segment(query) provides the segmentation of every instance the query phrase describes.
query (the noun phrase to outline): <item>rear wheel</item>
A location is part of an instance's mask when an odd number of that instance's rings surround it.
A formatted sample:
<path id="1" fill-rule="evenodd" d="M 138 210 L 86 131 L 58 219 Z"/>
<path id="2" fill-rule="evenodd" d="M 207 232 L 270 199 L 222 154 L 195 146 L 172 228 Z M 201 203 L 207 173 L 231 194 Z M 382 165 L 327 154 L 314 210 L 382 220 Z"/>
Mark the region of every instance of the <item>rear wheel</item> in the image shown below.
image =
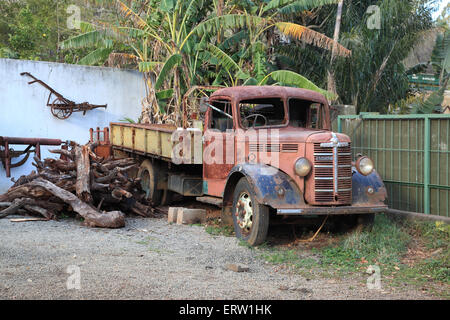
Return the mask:
<path id="1" fill-rule="evenodd" d="M 144 160 L 141 164 L 138 172 L 138 176 L 141 180 L 141 186 L 143 190 L 146 194 L 146 199 L 150 201 L 155 205 L 159 205 L 161 202 L 163 194 L 163 190 L 157 188 L 158 183 L 160 176 L 159 166 L 154 161 L 153 163 L 149 160 Z"/>
<path id="2" fill-rule="evenodd" d="M 243 176 L 238 182 L 234 191 L 232 212 L 234 228 L 237 237 L 247 242 L 253 246 L 258 245 L 264 242 L 267 236 L 269 221 L 269 209 L 267 206 L 259 204 L 256 200 L 253 190 L 249 184 L 247 179 Z"/>
<path id="3" fill-rule="evenodd" d="M 165 206 L 166 205 L 170 205 L 172 203 L 174 195 L 174 192 L 170 190 L 166 189 L 164 189 L 161 201 L 161 205 Z"/>

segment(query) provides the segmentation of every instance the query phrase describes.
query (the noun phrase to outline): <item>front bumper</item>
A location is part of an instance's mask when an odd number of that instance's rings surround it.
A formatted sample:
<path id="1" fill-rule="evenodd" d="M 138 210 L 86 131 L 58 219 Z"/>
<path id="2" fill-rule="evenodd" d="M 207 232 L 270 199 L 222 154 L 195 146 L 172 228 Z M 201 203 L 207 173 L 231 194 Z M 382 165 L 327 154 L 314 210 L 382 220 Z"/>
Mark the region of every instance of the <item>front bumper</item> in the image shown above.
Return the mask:
<path id="1" fill-rule="evenodd" d="M 387 211 L 388 207 L 384 205 L 382 206 L 370 206 L 365 207 L 359 206 L 350 206 L 328 207 L 310 207 L 290 209 L 277 209 L 277 215 L 331 215 L 336 215 L 359 214 L 363 214 L 382 213 Z"/>

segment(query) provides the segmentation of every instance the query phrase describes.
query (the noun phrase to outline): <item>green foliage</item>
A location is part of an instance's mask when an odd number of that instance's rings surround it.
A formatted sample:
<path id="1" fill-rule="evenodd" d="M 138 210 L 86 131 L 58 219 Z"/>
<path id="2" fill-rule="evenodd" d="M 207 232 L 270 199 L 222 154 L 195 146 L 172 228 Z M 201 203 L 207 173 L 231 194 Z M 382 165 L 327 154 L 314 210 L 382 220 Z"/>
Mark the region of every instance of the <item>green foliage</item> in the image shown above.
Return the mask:
<path id="1" fill-rule="evenodd" d="M 316 239 L 316 245 L 305 246 L 299 245 L 293 248 L 288 249 L 284 246 L 268 246 L 262 250 L 261 258 L 270 263 L 292 266 L 297 272 L 310 276 L 312 272 L 323 275 L 341 276 L 361 274 L 365 280 L 369 276 L 365 273 L 369 265 L 376 265 L 380 267 L 383 287 L 410 284 L 420 288 L 429 287 L 432 292 L 444 297 L 450 297 L 448 286 L 450 282 L 450 225 L 442 222 L 430 222 L 401 220 L 397 221 L 392 220 L 382 213 L 376 216 L 372 231 L 350 232 L 340 235 L 334 234 L 322 235 L 321 239 Z M 415 249 L 426 255 L 425 258 L 418 258 L 414 253 Z M 413 262 L 409 262 L 412 258 Z"/>
<path id="2" fill-rule="evenodd" d="M 124 118 L 119 120 L 119 121 L 133 124 L 137 123 L 136 121 L 128 117 L 124 117 Z"/>
<path id="3" fill-rule="evenodd" d="M 440 75 L 440 87 L 438 91 L 434 92 L 425 100 L 412 105 L 412 113 L 424 114 L 433 113 L 437 108 L 439 112 L 444 99 L 444 95 L 450 78 L 450 31 L 446 30 L 443 34 L 438 34 L 435 45 L 432 52 L 431 63 L 436 73 Z"/>
<path id="4" fill-rule="evenodd" d="M 264 253 L 262 256 L 264 260 L 270 263 L 277 264 L 292 264 L 297 263 L 299 257 L 298 253 L 295 252 L 295 250 L 278 250 L 270 251 L 269 249 L 269 253 Z"/>
<path id="5" fill-rule="evenodd" d="M 182 58 L 182 56 L 181 55 L 176 53 L 172 55 L 168 58 L 164 64 L 162 69 L 161 70 L 157 80 L 155 84 L 155 89 L 158 90 L 161 88 L 170 71 L 177 65 L 181 62 Z"/>
<path id="6" fill-rule="evenodd" d="M 327 85 L 327 76 L 330 66 L 330 49 L 336 44 L 328 36 L 333 34 L 338 0 L 307 0 L 235 1 L 224 2 L 219 14 L 217 1 L 194 0 L 184 1 L 171 0 L 129 1 L 109 0 L 60 0 L 31 0 L 25 1 L 0 2 L 0 57 L 36 59 L 93 65 L 101 65 L 114 60 L 113 66 L 135 67 L 148 75 L 146 85 L 152 86 L 159 102 L 167 105 L 161 109 L 166 113 L 181 103 L 178 99 L 193 85 L 254 85 L 260 83 L 279 83 L 316 90 L 333 99 L 324 89 Z M 408 82 L 402 62 L 416 41 L 419 34 L 432 27 L 429 1 L 417 0 L 360 0 L 344 2 L 341 30 L 338 51 L 343 55 L 352 50 L 351 58 L 337 57 L 333 66 L 340 103 L 357 105 L 357 111 L 384 111 L 389 106 L 405 98 L 408 92 Z M 68 14 L 65 10 L 69 4 L 75 4 L 82 8 L 81 30 L 68 30 L 65 24 Z M 443 53 L 438 44 L 434 53 L 433 65 L 440 70 L 448 70 L 450 58 L 448 50 Z M 381 29 L 367 29 L 367 21 L 372 18 L 366 9 L 371 5 L 377 5 L 381 10 Z M 97 16 L 95 9 L 103 5 L 107 12 Z M 440 43 L 448 43 L 448 36 L 443 36 Z M 418 112 L 426 112 L 429 108 L 422 106 Z M 434 104 L 437 100 L 431 96 L 430 104 Z"/>
<path id="7" fill-rule="evenodd" d="M 220 235 L 229 236 L 229 237 L 234 235 L 234 228 L 231 226 L 226 225 L 222 226 L 218 225 L 207 225 L 205 229 L 206 232 L 212 235 Z"/>
<path id="8" fill-rule="evenodd" d="M 264 78 L 260 83 L 261 85 L 266 83 L 269 78 L 271 78 L 282 85 L 290 86 L 294 86 L 299 88 L 303 88 L 318 92 L 324 95 L 328 98 L 334 98 L 333 94 L 330 93 L 325 90 L 319 88 L 313 83 L 304 77 L 294 72 L 286 70 L 279 70 L 271 73 Z"/>
<path id="9" fill-rule="evenodd" d="M 82 50 L 75 50 L 67 51 L 63 56 L 57 43 L 75 34 L 76 30 L 68 30 L 66 22 L 70 14 L 65 11 L 69 5 L 77 5 L 82 10 L 81 15 L 87 18 L 92 16 L 93 7 L 89 6 L 86 9 L 86 0 L 28 0 L 26 1 L 21 0 L 17 1 L 0 1 L 0 57 L 53 61 L 77 63 L 79 55 L 83 56 L 87 53 Z M 94 0 L 88 1 L 94 4 Z"/>

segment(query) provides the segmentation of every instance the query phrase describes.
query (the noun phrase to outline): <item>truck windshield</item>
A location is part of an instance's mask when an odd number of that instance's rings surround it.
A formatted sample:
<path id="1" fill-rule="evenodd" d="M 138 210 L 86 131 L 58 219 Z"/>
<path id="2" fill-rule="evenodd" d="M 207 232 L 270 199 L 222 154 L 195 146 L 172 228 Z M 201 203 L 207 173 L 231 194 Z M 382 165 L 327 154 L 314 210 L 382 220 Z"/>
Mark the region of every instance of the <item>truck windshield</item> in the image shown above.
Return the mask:
<path id="1" fill-rule="evenodd" d="M 322 104 L 306 100 L 291 98 L 288 100 L 289 112 L 289 126 L 313 129 L 323 129 L 325 116 L 324 115 L 324 108 Z"/>
<path id="2" fill-rule="evenodd" d="M 240 121 L 242 128 L 252 128 L 282 125 L 286 123 L 284 104 L 282 98 L 265 98 L 259 99 L 244 100 L 239 103 Z"/>

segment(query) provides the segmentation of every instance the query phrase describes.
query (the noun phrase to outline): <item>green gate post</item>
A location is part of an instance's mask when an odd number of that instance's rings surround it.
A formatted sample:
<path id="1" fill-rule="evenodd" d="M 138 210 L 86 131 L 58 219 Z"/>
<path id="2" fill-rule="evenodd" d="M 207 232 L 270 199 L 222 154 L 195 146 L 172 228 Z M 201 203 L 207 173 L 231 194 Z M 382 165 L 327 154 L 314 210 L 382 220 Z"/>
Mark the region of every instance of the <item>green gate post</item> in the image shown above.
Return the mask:
<path id="1" fill-rule="evenodd" d="M 430 119 L 428 115 L 424 115 L 424 135 L 425 133 L 424 140 L 424 214 L 430 214 L 430 157 L 430 147 L 431 141 L 430 128 Z"/>

